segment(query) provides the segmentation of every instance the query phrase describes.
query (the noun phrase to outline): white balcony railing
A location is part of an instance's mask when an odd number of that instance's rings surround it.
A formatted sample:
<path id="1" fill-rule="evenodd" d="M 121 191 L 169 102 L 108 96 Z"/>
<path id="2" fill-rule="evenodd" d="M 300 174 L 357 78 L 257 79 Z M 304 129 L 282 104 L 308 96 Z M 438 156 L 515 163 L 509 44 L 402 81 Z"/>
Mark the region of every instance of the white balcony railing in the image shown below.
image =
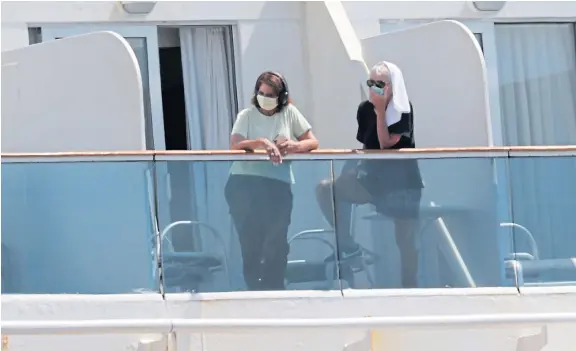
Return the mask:
<path id="1" fill-rule="evenodd" d="M 213 332 L 232 331 L 236 332 L 269 329 L 308 329 L 313 328 L 364 329 L 427 329 L 500 327 L 537 326 L 552 324 L 565 324 L 576 323 L 576 313 L 521 313 L 513 314 L 442 315 L 430 316 L 341 318 L 293 319 L 139 319 L 116 319 L 80 321 L 76 320 L 46 321 L 2 321 L 1 327 L 3 335 L 41 335 L 92 334 L 172 333 Z"/>

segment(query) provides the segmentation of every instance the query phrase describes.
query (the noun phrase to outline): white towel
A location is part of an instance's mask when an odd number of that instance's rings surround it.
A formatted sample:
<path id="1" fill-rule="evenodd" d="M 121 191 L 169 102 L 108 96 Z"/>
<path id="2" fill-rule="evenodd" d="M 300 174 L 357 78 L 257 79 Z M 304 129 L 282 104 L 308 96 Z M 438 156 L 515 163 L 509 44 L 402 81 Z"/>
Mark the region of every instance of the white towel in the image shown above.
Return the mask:
<path id="1" fill-rule="evenodd" d="M 392 84 L 393 97 L 386 110 L 386 118 L 388 126 L 399 122 L 403 113 L 410 113 L 410 104 L 402 72 L 395 64 L 385 61 L 382 62 L 387 66 L 390 73 L 390 77 Z"/>

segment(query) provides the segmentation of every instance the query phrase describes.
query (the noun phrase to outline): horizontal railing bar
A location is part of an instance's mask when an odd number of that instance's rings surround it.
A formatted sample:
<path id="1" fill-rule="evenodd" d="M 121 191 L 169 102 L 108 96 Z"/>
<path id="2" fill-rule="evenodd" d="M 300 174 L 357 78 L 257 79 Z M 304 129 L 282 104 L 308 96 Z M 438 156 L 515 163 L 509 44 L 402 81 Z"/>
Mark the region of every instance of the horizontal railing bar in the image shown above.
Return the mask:
<path id="1" fill-rule="evenodd" d="M 29 157 L 76 157 L 80 156 L 85 157 L 114 157 L 137 156 L 154 156 L 156 151 L 152 150 L 136 150 L 132 151 L 99 151 L 81 152 L 49 152 L 27 153 L 20 153 L 4 152 L 0 154 L 2 158 Z"/>
<path id="2" fill-rule="evenodd" d="M 576 145 L 549 145 L 547 146 L 519 146 L 507 147 L 508 151 L 513 152 L 537 152 L 541 151 L 545 152 L 550 151 L 576 151 Z"/>
<path id="3" fill-rule="evenodd" d="M 462 152 L 404 152 L 404 149 L 396 152 L 392 151 L 376 152 L 371 152 L 359 151 L 347 153 L 328 153 L 314 152 L 308 153 L 287 155 L 284 159 L 288 161 L 319 161 L 342 160 L 369 160 L 392 159 L 429 159 L 452 158 L 507 158 L 509 153 L 501 151 L 494 151 L 480 152 L 476 151 Z M 231 155 L 222 154 L 218 155 L 167 155 L 159 154 L 154 158 L 158 161 L 230 161 L 253 160 L 268 160 L 268 156 L 262 152 L 257 154 Z"/>
<path id="4" fill-rule="evenodd" d="M 197 327 L 216 330 L 223 328 L 229 329 L 252 328 L 264 329 L 271 328 L 342 328 L 346 329 L 385 328 L 425 328 L 471 326 L 481 326 L 531 324 L 541 323 L 545 324 L 552 323 L 556 324 L 569 323 L 576 323 L 576 313 L 538 314 L 531 315 L 527 314 L 493 315 L 455 315 L 421 316 L 377 317 L 342 318 L 306 319 L 253 319 L 239 320 L 234 323 L 232 319 L 212 320 L 195 320 L 177 319 L 173 320 L 172 332 L 177 332 L 197 330 Z"/>
<path id="5" fill-rule="evenodd" d="M 67 335 L 74 334 L 78 335 L 97 334 L 120 334 L 143 333 L 170 333 L 173 328 L 173 322 L 169 319 L 118 319 L 114 320 L 93 320 L 79 321 L 67 320 L 57 321 L 53 320 L 47 321 L 2 321 L 1 328 L 2 335 Z"/>
<path id="6" fill-rule="evenodd" d="M 536 152 L 540 151 L 544 152 L 557 151 L 563 152 L 576 151 L 576 145 L 566 145 L 562 146 L 529 146 L 507 147 L 486 147 L 482 146 L 472 147 L 435 147 L 394 150 L 373 150 L 351 149 L 321 149 L 312 151 L 311 153 L 324 154 L 341 154 L 361 152 L 372 153 L 393 153 L 397 152 L 404 153 L 433 153 L 438 152 L 442 153 L 463 152 Z M 245 154 L 245 151 L 237 150 L 225 150 L 142 150 L 108 151 L 89 151 L 67 152 L 10 153 L 1 153 L 1 157 L 45 157 L 90 156 L 132 156 L 155 155 L 206 155 L 229 154 Z M 256 151 L 256 153 L 260 152 L 264 151 Z"/>
<path id="7" fill-rule="evenodd" d="M 220 161 L 224 162 L 243 161 L 269 161 L 268 155 L 262 154 L 250 154 L 230 155 L 222 154 L 220 155 L 159 155 L 151 158 L 134 156 L 124 157 L 119 156 L 115 157 L 103 157 L 85 156 L 67 157 L 63 158 L 59 157 L 27 157 L 3 158 L 1 163 L 64 163 L 87 162 L 131 162 L 135 161 L 148 162 L 156 161 L 161 162 L 215 162 Z M 376 154 L 366 154 L 362 153 L 346 154 L 305 154 L 289 155 L 283 159 L 286 161 L 334 161 L 357 160 L 375 160 L 398 159 L 442 159 L 465 158 L 482 158 L 486 159 L 501 158 L 508 158 L 507 153 L 494 153 L 468 153 L 446 154 L 441 153 L 421 154 L 391 154 L 386 153 Z"/>
<path id="8" fill-rule="evenodd" d="M 519 313 L 515 314 L 446 315 L 426 316 L 337 318 L 297 319 L 182 319 L 122 319 L 81 321 L 77 320 L 45 321 L 2 321 L 1 326 L 3 335 L 106 334 L 157 333 L 184 333 L 226 330 L 232 332 L 282 328 L 286 329 L 317 328 L 359 329 L 378 328 L 394 329 L 411 328 L 431 329 L 444 328 L 458 328 L 532 325 L 576 323 L 576 313 L 539 313 L 533 314 Z"/>
<path id="9" fill-rule="evenodd" d="M 487 152 L 491 151 L 502 152 L 508 152 L 512 151 L 516 152 L 555 151 L 576 151 L 576 145 L 566 145 L 564 146 L 530 146 L 508 147 L 486 147 L 482 146 L 472 147 L 439 147 L 393 150 L 372 150 L 350 149 L 321 149 L 312 151 L 312 153 L 327 154 L 331 154 L 354 153 L 358 151 L 373 153 L 391 152 L 412 153 L 419 153 L 423 152 L 427 153 L 438 152 Z M 245 154 L 243 150 L 224 150 L 139 150 L 117 151 L 90 151 L 68 152 L 49 152 L 27 153 L 1 153 L 1 157 L 6 157 L 57 156 L 61 157 L 72 156 L 127 156 L 131 155 L 135 156 L 146 155 L 204 155 L 227 154 Z"/>
<path id="10" fill-rule="evenodd" d="M 395 150 L 393 149 L 377 150 L 355 149 L 320 149 L 311 151 L 310 154 L 325 154 L 329 155 L 340 154 L 371 153 L 371 154 L 394 153 L 440 153 L 463 152 L 507 152 L 511 149 L 507 147 L 435 147 L 431 148 L 412 148 Z M 157 155 L 172 155 L 193 154 L 197 155 L 202 154 L 218 154 L 243 153 L 246 151 L 232 150 L 185 150 L 177 151 L 157 150 L 153 152 Z M 264 150 L 256 150 L 255 153 L 264 153 Z M 576 151 L 576 145 L 573 150 Z"/>
<path id="11" fill-rule="evenodd" d="M 2 163 L 76 163 L 94 163 L 117 162 L 154 162 L 154 155 L 105 155 L 101 156 L 66 156 L 62 157 L 58 156 L 50 156 L 46 157 L 42 156 L 38 156 L 6 157 L 2 156 Z"/>
<path id="12" fill-rule="evenodd" d="M 288 155 L 285 160 L 344 160 L 367 159 L 423 159 L 446 158 L 488 158 L 511 157 L 533 157 L 576 156 L 576 146 L 552 147 L 478 147 L 456 148 L 430 148 L 391 150 L 360 150 L 344 149 L 316 150 L 310 153 Z M 145 150 L 145 151 L 66 152 L 50 153 L 1 153 L 2 163 L 10 163 L 15 162 L 24 163 L 63 162 L 112 162 L 151 161 L 155 159 L 159 161 L 229 161 L 252 160 L 264 160 L 268 158 L 265 152 L 260 150 L 250 153 L 244 151 L 222 150 L 198 150 L 176 151 Z"/>
<path id="13" fill-rule="evenodd" d="M 568 150 L 553 150 L 543 151 L 544 150 L 527 151 L 529 150 L 523 151 L 512 150 L 508 152 L 509 157 L 513 158 L 540 157 L 559 157 L 574 156 L 576 155 L 576 151 Z"/>

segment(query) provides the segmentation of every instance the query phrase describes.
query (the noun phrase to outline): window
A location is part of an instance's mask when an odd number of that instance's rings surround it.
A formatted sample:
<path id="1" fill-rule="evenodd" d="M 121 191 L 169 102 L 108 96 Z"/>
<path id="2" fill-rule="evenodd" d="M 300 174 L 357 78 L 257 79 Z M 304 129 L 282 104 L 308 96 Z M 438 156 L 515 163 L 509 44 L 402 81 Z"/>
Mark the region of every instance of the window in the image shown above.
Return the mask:
<path id="1" fill-rule="evenodd" d="M 483 38 L 483 37 L 482 33 L 474 33 L 474 35 L 482 51 L 484 51 Z"/>
<path id="2" fill-rule="evenodd" d="M 37 44 L 42 42 L 42 32 L 40 27 L 29 27 L 28 30 L 29 41 L 29 45 Z"/>
<path id="3" fill-rule="evenodd" d="M 420 21 L 414 20 L 416 21 L 411 21 L 407 23 L 389 23 L 385 21 L 381 21 L 380 26 L 380 33 L 385 33 L 390 31 L 402 29 L 406 29 L 415 26 L 432 22 L 430 21 Z M 470 28 L 479 44 L 481 49 L 484 50 L 483 45 L 483 34 L 478 32 L 474 28 Z"/>
<path id="4" fill-rule="evenodd" d="M 573 23 L 565 24 L 535 23 L 533 24 L 496 24 L 495 28 L 500 98 L 500 105 L 505 143 L 509 145 L 555 145 L 576 144 L 576 58 L 575 27 Z"/>

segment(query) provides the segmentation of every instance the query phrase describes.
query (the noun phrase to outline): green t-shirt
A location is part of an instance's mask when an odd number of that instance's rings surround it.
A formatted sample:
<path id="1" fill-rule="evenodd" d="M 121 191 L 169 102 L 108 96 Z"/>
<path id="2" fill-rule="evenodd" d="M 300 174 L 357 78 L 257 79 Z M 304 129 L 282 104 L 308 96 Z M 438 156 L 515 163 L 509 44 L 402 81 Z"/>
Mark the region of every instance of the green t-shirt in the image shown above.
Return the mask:
<path id="1" fill-rule="evenodd" d="M 282 137 L 296 141 L 304 134 L 311 129 L 311 125 L 294 105 L 290 104 L 277 113 L 271 116 L 264 115 L 254 106 L 243 110 L 239 113 L 232 129 L 232 134 L 238 134 L 250 140 L 265 138 L 272 141 L 277 137 Z M 267 177 L 283 181 L 294 184 L 294 178 L 290 162 L 285 161 L 281 164 L 275 165 L 268 161 L 235 161 L 230 169 L 230 173 L 236 175 L 253 175 Z"/>

